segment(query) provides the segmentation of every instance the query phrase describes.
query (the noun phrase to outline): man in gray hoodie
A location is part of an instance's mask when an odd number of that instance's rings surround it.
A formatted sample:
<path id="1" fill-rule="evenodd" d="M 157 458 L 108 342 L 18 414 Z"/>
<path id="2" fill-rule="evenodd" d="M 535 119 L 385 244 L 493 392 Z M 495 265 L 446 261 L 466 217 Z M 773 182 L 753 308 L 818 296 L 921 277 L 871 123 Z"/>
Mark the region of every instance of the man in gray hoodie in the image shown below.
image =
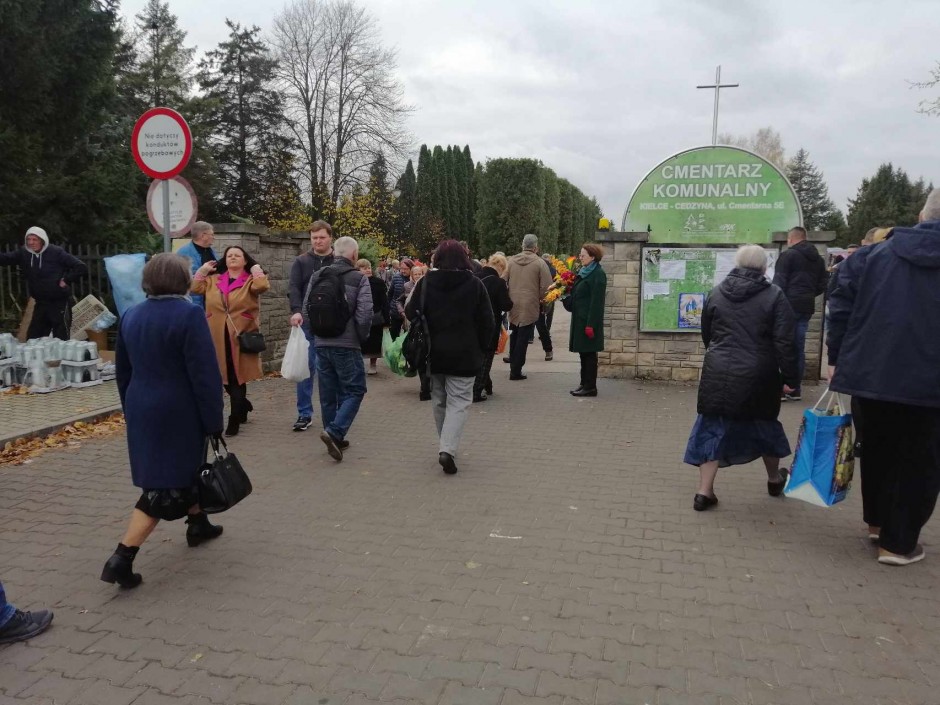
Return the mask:
<path id="1" fill-rule="evenodd" d="M 525 364 L 529 339 L 539 318 L 541 302 L 552 282 L 552 277 L 547 263 L 537 255 L 538 239 L 534 234 L 525 234 L 522 243 L 522 252 L 511 257 L 504 275 L 509 287 L 509 292 L 513 305 L 509 312 L 510 332 L 510 380 L 523 380 L 527 377 L 522 371 Z"/>
<path id="2" fill-rule="evenodd" d="M 87 272 L 87 265 L 58 246 L 50 245 L 48 236 L 43 228 L 34 226 L 27 230 L 23 248 L 7 253 L 0 253 L 0 266 L 18 265 L 26 281 L 29 295 L 36 302 L 27 335 L 30 339 L 51 335 L 67 341 L 70 337 L 71 319 L 70 297 L 72 293 L 71 286 Z"/>
<path id="3" fill-rule="evenodd" d="M 319 392 L 323 429 L 319 437 L 327 447 L 329 455 L 339 462 L 343 459 L 343 451 L 349 444 L 345 438 L 357 414 L 366 390 L 366 379 L 360 342 L 369 338 L 373 315 L 371 287 L 367 278 L 355 268 L 354 263 L 359 257 L 358 241 L 350 237 L 340 237 L 333 243 L 334 263 L 313 273 L 307 288 L 303 307 L 317 350 L 317 372 L 319 376 Z M 342 332 L 337 335 L 325 336 L 317 332 L 315 320 L 309 317 L 311 293 L 315 291 L 319 282 L 327 273 L 338 276 L 343 286 L 344 297 L 349 311 L 349 317 Z"/>

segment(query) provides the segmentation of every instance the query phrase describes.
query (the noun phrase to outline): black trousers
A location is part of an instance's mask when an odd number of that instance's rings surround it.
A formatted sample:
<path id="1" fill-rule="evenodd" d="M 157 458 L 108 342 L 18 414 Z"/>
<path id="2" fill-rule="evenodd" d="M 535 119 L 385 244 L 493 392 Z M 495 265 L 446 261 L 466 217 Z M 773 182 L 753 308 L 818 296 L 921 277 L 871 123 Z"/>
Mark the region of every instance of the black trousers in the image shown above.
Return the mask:
<path id="1" fill-rule="evenodd" d="M 27 339 L 43 337 L 50 334 L 59 339 L 66 340 L 70 339 L 71 315 L 71 308 L 67 299 L 63 301 L 42 302 L 36 301 L 31 321 L 27 333 Z"/>
<path id="2" fill-rule="evenodd" d="M 403 319 L 399 318 L 392 317 L 390 318 L 389 329 L 390 335 L 392 340 L 396 340 L 401 333 L 403 325 Z"/>
<path id="3" fill-rule="evenodd" d="M 528 343 L 535 326 L 535 322 L 524 326 L 510 325 L 510 338 L 509 342 L 510 350 L 510 375 L 514 377 L 521 375 L 526 361 Z"/>
<path id="4" fill-rule="evenodd" d="M 864 463 L 861 467 L 862 494 L 866 523 L 880 527 L 880 547 L 895 554 L 907 554 L 914 550 L 921 530 L 932 514 L 940 491 L 940 408 L 923 407 L 859 398 L 858 402 L 864 430 Z"/>
<path id="5" fill-rule="evenodd" d="M 581 362 L 581 387 L 588 390 L 595 390 L 598 370 L 598 354 L 595 352 L 584 352 L 579 353 Z"/>
<path id="6" fill-rule="evenodd" d="M 493 337 L 489 346 L 483 350 L 484 361 L 482 366 L 476 377 L 474 384 L 474 397 L 479 397 L 483 392 L 492 393 L 492 381 L 490 375 L 494 357 L 498 345 L 501 328 L 499 325 L 495 331 Z"/>
<path id="7" fill-rule="evenodd" d="M 225 388 L 230 397 L 230 408 L 231 416 L 243 423 L 247 417 L 247 385 L 238 382 L 231 346 L 226 339 L 226 381 Z"/>

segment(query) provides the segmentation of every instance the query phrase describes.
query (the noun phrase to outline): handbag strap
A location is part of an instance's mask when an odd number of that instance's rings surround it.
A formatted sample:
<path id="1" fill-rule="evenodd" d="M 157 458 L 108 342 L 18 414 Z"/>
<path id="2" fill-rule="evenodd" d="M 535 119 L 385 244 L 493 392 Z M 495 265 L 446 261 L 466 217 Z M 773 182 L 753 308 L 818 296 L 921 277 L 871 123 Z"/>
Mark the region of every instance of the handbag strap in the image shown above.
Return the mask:
<path id="1" fill-rule="evenodd" d="M 209 439 L 213 452 L 217 460 L 222 460 L 224 457 L 220 449 L 220 444 L 223 451 L 224 449 L 226 456 L 228 453 L 227 446 L 222 435 L 210 435 Z"/>

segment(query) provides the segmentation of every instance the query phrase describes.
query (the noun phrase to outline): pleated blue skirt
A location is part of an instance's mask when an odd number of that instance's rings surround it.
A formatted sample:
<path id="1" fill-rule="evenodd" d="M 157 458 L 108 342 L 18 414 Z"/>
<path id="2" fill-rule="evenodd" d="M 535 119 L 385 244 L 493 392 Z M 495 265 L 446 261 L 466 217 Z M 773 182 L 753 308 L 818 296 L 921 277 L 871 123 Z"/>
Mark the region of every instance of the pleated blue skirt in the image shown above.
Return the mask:
<path id="1" fill-rule="evenodd" d="M 783 428 L 779 420 L 745 419 L 732 419 L 721 416 L 699 414 L 692 428 L 685 453 L 684 462 L 698 467 L 706 462 L 718 460 L 719 467 L 747 464 L 763 456 L 782 458 L 791 455 L 790 445 Z"/>

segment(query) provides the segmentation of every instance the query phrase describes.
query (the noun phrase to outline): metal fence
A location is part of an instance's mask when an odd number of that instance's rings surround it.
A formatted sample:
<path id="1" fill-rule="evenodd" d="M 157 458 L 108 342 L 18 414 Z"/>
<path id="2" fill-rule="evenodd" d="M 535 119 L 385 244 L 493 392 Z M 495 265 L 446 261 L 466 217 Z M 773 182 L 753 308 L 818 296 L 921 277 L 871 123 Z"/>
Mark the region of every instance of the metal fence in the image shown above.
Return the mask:
<path id="1" fill-rule="evenodd" d="M 114 311 L 114 306 L 110 282 L 105 269 L 104 258 L 112 255 L 119 254 L 122 249 L 117 245 L 66 245 L 64 249 L 85 263 L 88 269 L 81 279 L 72 285 L 73 294 L 78 301 L 91 293 Z M 19 320 L 27 300 L 26 282 L 19 267 L 0 267 L 0 319 L 7 321 Z M 0 246 L 0 252 L 10 252 L 23 246 Z"/>

